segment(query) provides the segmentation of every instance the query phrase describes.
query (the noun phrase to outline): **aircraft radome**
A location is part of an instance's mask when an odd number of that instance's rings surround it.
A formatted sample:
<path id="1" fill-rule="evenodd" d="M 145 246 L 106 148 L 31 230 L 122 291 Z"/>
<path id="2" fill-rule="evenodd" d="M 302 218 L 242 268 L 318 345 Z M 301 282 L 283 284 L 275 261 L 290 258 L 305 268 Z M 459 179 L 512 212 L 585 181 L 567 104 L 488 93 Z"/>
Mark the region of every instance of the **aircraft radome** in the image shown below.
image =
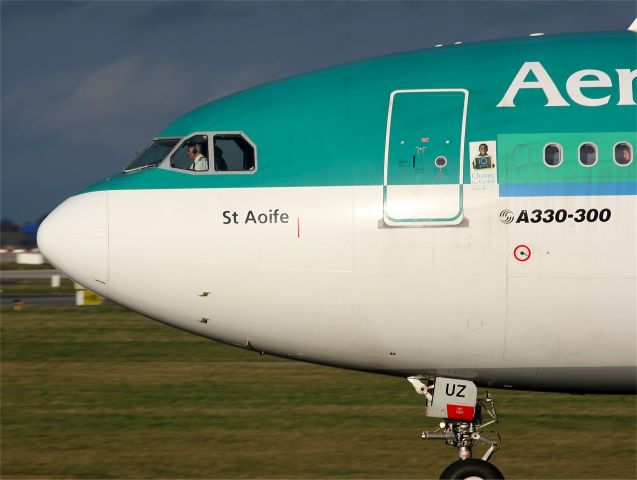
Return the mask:
<path id="1" fill-rule="evenodd" d="M 456 447 L 459 459 L 443 472 L 443 478 L 503 478 L 489 460 L 499 442 L 482 434 L 484 413 L 496 417 L 491 395 L 478 399 L 476 386 L 561 392 L 636 393 L 637 148 L 637 39 L 633 31 L 611 33 L 532 37 L 428 49 L 354 63 L 276 82 L 205 104 L 169 124 L 125 169 L 69 198 L 49 215 L 39 230 L 38 243 L 45 256 L 69 277 L 111 300 L 157 320 L 204 337 L 264 353 L 304 361 L 407 378 L 426 399 L 428 415 L 442 418 L 440 432 L 424 433 L 422 438 L 439 438 Z M 482 459 L 472 459 L 472 448 L 481 442 L 489 447 Z"/>

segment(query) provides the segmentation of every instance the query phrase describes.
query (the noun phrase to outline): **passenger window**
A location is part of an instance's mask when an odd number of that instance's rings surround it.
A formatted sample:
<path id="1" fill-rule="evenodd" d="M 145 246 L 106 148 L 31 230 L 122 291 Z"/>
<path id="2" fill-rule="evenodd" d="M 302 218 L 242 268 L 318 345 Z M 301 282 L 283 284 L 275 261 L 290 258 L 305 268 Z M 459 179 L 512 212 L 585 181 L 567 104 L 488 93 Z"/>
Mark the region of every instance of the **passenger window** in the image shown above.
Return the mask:
<path id="1" fill-rule="evenodd" d="M 221 135 L 215 135 L 213 140 L 214 148 L 214 167 L 215 171 L 228 172 L 255 171 L 256 163 L 255 147 L 240 134 L 223 134 Z"/>
<path id="2" fill-rule="evenodd" d="M 208 159 L 208 137 L 204 135 L 196 135 L 186 140 L 176 152 L 171 157 L 171 167 L 179 169 L 200 172 L 209 170 Z"/>
<path id="3" fill-rule="evenodd" d="M 614 159 L 615 163 L 621 166 L 626 166 L 632 162 L 633 156 L 632 144 L 625 142 L 620 142 L 615 145 L 614 150 Z"/>
<path id="4" fill-rule="evenodd" d="M 593 166 L 597 161 L 597 148 L 595 144 L 589 143 L 585 143 L 579 146 L 579 160 L 582 165 L 587 166 Z"/>
<path id="5" fill-rule="evenodd" d="M 561 145 L 557 144 L 547 144 L 544 148 L 544 161 L 546 165 L 551 167 L 555 167 L 559 166 L 562 162 L 562 149 Z"/>
<path id="6" fill-rule="evenodd" d="M 530 155 L 530 144 L 521 144 L 515 146 L 513 153 L 513 158 L 516 166 L 524 166 L 529 163 Z"/>

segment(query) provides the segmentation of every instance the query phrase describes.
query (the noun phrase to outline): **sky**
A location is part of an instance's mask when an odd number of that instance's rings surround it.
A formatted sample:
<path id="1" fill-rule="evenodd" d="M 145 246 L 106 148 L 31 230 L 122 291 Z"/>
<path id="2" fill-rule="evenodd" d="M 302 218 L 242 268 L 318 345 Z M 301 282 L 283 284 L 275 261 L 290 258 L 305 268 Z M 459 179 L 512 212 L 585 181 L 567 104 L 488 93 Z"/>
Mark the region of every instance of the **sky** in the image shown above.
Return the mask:
<path id="1" fill-rule="evenodd" d="M 107 176 L 123 169 L 143 146 L 173 119 L 205 102 L 267 82 L 326 67 L 387 54 L 430 47 L 434 45 L 517 37 L 537 32 L 548 34 L 618 30 L 625 30 L 637 16 L 637 2 L 627 1 L 407 1 L 177 1 L 103 1 L 45 2 L 0 0 L 0 114 L 0 217 L 22 223 L 40 219 L 68 197 Z"/>

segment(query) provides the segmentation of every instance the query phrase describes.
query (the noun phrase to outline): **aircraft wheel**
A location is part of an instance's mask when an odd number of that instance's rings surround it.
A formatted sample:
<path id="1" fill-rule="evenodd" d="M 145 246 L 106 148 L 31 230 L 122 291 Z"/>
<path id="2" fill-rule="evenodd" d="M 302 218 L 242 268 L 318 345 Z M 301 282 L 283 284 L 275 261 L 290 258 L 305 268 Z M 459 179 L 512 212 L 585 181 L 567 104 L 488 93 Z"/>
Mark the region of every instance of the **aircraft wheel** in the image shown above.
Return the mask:
<path id="1" fill-rule="evenodd" d="M 466 459 L 454 462 L 445 469 L 440 476 L 440 480 L 504 480 L 502 473 L 493 465 L 485 461 L 477 459 Z"/>

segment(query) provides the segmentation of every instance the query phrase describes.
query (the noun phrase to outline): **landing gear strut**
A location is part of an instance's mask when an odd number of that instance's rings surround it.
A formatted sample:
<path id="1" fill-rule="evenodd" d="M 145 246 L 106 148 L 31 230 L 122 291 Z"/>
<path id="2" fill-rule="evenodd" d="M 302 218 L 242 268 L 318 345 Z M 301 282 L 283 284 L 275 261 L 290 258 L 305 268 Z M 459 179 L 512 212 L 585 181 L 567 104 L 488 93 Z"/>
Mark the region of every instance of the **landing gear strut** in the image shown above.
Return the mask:
<path id="1" fill-rule="evenodd" d="M 421 434 L 424 440 L 442 440 L 456 448 L 459 460 L 448 466 L 442 473 L 440 479 L 451 480 L 474 478 L 479 479 L 504 479 L 502 473 L 493 465 L 487 462 L 500 447 L 500 437 L 495 431 L 488 437 L 480 433 L 484 428 L 498 422 L 495 406 L 492 396 L 488 392 L 481 398 L 477 398 L 477 387 L 470 381 L 438 377 L 434 380 L 417 377 L 409 377 L 408 379 L 418 393 L 426 397 L 426 416 L 442 418 L 439 429 L 432 432 L 426 431 Z M 473 448 L 480 443 L 489 447 L 480 460 L 473 458 Z M 486 413 L 488 417 L 485 423 L 482 415 Z"/>

